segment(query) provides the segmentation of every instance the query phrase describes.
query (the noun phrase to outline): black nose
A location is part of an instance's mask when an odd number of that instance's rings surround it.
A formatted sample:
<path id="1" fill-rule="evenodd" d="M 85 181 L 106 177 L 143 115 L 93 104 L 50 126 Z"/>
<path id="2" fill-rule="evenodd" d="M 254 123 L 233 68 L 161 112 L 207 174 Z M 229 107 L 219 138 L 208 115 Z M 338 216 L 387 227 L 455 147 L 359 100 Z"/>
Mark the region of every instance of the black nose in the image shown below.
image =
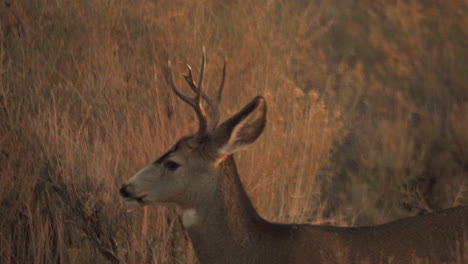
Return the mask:
<path id="1" fill-rule="evenodd" d="M 125 184 L 124 183 L 120 189 L 120 195 L 123 197 L 129 197 L 130 195 L 127 191 L 127 185 Z"/>

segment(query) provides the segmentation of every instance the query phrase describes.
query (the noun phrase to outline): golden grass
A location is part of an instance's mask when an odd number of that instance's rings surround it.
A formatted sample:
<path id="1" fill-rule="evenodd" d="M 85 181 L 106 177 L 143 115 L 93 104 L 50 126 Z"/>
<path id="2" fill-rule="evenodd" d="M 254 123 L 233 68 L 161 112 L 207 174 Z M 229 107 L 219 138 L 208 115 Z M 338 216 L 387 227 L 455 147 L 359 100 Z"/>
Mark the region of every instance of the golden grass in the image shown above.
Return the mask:
<path id="1" fill-rule="evenodd" d="M 0 196 L 0 257 L 3 263 L 88 263 L 115 262 L 138 263 L 195 263 L 194 255 L 173 208 L 154 207 L 127 213 L 118 194 L 118 187 L 140 168 L 154 160 L 181 136 L 194 130 L 194 115 L 172 95 L 167 85 L 167 59 L 173 62 L 179 87 L 183 86 L 184 63 L 189 63 L 198 71 L 202 45 L 207 47 L 206 87 L 218 87 L 223 59 L 228 58 L 227 85 L 223 99 L 224 117 L 234 113 L 258 93 L 265 96 L 269 106 L 268 125 L 264 134 L 254 146 L 236 156 L 243 183 L 260 213 L 269 220 L 289 222 L 331 222 L 343 225 L 379 223 L 410 214 L 399 207 L 401 185 L 430 172 L 444 184 L 432 198 L 434 206 L 465 205 L 467 196 L 466 167 L 466 88 L 466 77 L 460 77 L 457 57 L 462 45 L 458 39 L 449 39 L 450 53 L 440 66 L 424 63 L 426 52 L 441 53 L 437 48 L 423 46 L 427 29 L 422 23 L 411 30 L 422 33 L 404 44 L 418 51 L 410 54 L 387 41 L 386 26 L 373 7 L 347 5 L 343 12 L 334 2 L 230 1 L 34 1 L 1 2 L 0 13 L 0 179 L 2 185 Z M 418 10 L 400 3 L 391 7 L 387 19 L 405 20 Z M 359 15 L 366 12 L 372 34 L 368 35 L 358 20 L 353 20 L 352 12 Z M 380 57 L 359 56 L 359 51 L 376 49 Z M 455 69 L 446 76 L 432 74 L 448 65 Z M 414 84 L 417 76 L 431 75 L 431 79 L 423 84 Z M 444 8 L 451 10 L 457 7 L 456 1 Z M 349 32 L 349 39 L 342 40 L 343 32 Z M 406 32 L 408 24 L 403 22 L 401 32 Z M 452 82 L 449 91 L 443 81 Z M 416 77 L 408 80 L 408 72 Z M 441 26 L 440 32 L 451 28 Z"/>

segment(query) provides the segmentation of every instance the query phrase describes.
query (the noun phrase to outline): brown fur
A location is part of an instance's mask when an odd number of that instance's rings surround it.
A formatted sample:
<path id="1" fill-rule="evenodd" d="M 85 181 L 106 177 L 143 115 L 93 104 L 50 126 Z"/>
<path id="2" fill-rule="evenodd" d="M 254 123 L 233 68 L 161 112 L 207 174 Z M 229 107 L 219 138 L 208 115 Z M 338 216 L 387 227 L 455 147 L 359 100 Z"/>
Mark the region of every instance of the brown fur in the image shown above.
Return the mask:
<path id="1" fill-rule="evenodd" d="M 465 237 L 468 224 L 468 208 L 464 207 L 444 210 L 433 214 L 408 218 L 377 226 L 349 228 L 311 225 L 293 225 L 273 224 L 266 221 L 257 214 L 241 185 L 233 158 L 229 157 L 221 164 L 222 168 L 216 178 L 221 185 L 214 197 L 206 198 L 210 200 L 198 208 L 199 223 L 187 230 L 201 263 L 361 263 L 413 263 L 416 258 L 421 258 L 433 263 L 449 263 L 457 256 L 464 256 L 460 253 L 466 245 Z"/>
<path id="2" fill-rule="evenodd" d="M 273 224 L 265 220 L 257 214 L 241 183 L 232 154 L 256 140 L 265 128 L 267 108 L 265 100 L 261 97 L 256 97 L 239 112 L 217 127 L 219 113 L 215 115 L 212 124 L 208 126 L 206 117 L 201 106 L 200 98 L 206 95 L 193 83 L 191 69 L 186 78 L 190 86 L 198 94 L 192 99 L 180 94 L 172 79 L 172 70 L 170 75 L 171 85 L 176 94 L 193 107 L 199 119 L 199 130 L 195 135 L 184 137 L 168 152 L 159 159 L 136 174 L 121 188 L 120 193 L 129 204 L 175 203 L 185 210 L 183 221 L 201 263 L 219 264 L 240 263 L 296 264 L 317 263 L 413 263 L 416 258 L 421 258 L 428 263 L 453 262 L 456 257 L 465 257 L 465 253 L 468 224 L 468 207 L 450 209 L 428 215 L 409 218 L 377 226 L 350 228 L 310 225 Z M 222 88 L 222 84 L 217 102 L 205 99 L 212 106 L 212 110 L 217 110 Z M 202 69 L 205 59 L 203 52 Z"/>

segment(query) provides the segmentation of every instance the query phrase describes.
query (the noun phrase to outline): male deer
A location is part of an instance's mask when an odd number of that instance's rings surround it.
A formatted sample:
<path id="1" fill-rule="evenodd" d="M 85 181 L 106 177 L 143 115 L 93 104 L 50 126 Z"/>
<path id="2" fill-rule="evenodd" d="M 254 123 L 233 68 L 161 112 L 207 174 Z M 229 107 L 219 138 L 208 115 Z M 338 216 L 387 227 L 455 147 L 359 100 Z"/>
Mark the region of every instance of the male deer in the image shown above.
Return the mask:
<path id="1" fill-rule="evenodd" d="M 198 84 L 193 81 L 191 67 L 188 65 L 188 75 L 184 76 L 189 86 L 196 93 L 193 98 L 183 95 L 177 88 L 174 82 L 171 65 L 169 61 L 169 83 L 176 95 L 193 108 L 198 118 L 198 131 L 194 134 L 183 137 L 167 152 L 154 162 L 137 173 L 121 187 L 120 192 L 126 203 L 140 206 L 162 203 L 176 204 L 183 209 L 182 222 L 188 233 L 200 263 L 362 263 L 411 263 L 417 257 L 425 259 L 423 263 L 435 263 L 452 262 L 455 255 L 461 261 L 460 257 L 466 257 L 468 220 L 468 207 L 450 209 L 428 215 L 409 218 L 377 226 L 351 228 L 315 225 L 295 224 L 277 224 L 268 222 L 258 215 L 243 187 L 232 154 L 253 142 L 259 137 L 265 127 L 267 110 L 266 102 L 261 96 L 256 97 L 239 112 L 218 126 L 220 116 L 219 105 L 225 77 L 225 64 L 219 91 L 215 99 L 209 98 L 202 90 L 205 61 L 204 50 Z M 202 104 L 202 98 L 210 108 L 210 123 Z"/>

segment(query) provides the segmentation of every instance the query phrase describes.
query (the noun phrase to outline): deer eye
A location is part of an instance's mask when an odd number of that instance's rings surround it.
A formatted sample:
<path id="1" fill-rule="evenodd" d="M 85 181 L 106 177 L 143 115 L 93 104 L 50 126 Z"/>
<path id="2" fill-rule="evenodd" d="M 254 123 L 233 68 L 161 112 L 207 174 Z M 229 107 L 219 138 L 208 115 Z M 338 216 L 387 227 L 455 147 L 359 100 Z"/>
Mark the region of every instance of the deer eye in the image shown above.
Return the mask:
<path id="1" fill-rule="evenodd" d="M 164 167 L 170 171 L 174 171 L 181 166 L 177 163 L 172 161 L 167 161 L 164 163 Z"/>

